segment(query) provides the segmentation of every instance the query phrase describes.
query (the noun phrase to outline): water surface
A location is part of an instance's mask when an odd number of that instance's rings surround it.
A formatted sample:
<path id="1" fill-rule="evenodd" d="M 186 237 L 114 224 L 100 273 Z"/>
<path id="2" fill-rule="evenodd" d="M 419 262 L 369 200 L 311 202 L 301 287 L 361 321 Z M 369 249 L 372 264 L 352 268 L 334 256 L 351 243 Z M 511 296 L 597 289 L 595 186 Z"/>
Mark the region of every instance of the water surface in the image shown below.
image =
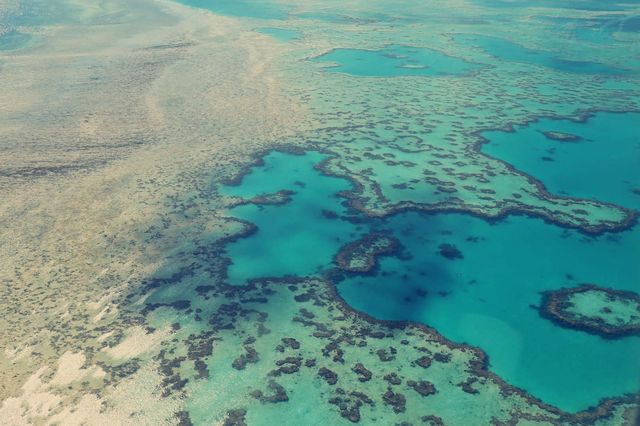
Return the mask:
<path id="1" fill-rule="evenodd" d="M 265 167 L 255 169 L 244 178 L 240 186 L 225 187 L 224 192 L 229 195 L 251 198 L 257 195 L 271 194 L 283 189 L 294 191 L 290 202 L 282 205 L 242 205 L 232 210 L 234 216 L 257 225 L 258 231 L 252 236 L 229 245 L 226 250 L 233 263 L 227 272 L 230 284 L 244 284 L 248 279 L 264 277 L 282 277 L 290 275 L 304 276 L 316 273 L 330 264 L 339 247 L 358 236 L 356 228 L 348 222 L 337 218 L 328 218 L 327 214 L 344 215 L 346 211 L 336 194 L 352 187 L 346 180 L 321 175 L 314 167 L 325 157 L 315 151 L 302 156 L 295 156 L 274 152 L 265 157 Z"/>
<path id="2" fill-rule="evenodd" d="M 27 46 L 32 39 L 31 35 L 20 32 L 16 30 L 11 30 L 3 34 L 0 34 L 0 51 L 8 51 L 21 49 Z"/>
<path id="3" fill-rule="evenodd" d="M 487 132 L 483 134 L 488 141 L 482 148 L 483 152 L 493 157 L 507 161 L 518 169 L 541 180 L 551 193 L 567 196 L 594 199 L 611 202 L 633 209 L 640 209 L 640 133 L 637 128 L 640 121 L 640 113 L 602 113 L 596 114 L 585 123 L 571 120 L 544 119 L 525 126 L 516 127 L 514 133 L 497 131 Z M 564 141 L 545 136 L 545 132 L 559 132 L 570 137 L 574 140 Z"/>
<path id="4" fill-rule="evenodd" d="M 297 191 L 287 204 L 263 206 L 246 205 L 233 209 L 232 214 L 257 225 L 259 232 L 229 245 L 227 253 L 234 262 L 228 273 L 232 284 L 241 284 L 246 280 L 263 276 L 312 275 L 332 268 L 332 259 L 340 246 L 370 231 L 385 232 L 397 238 L 405 248 L 402 256 L 381 258 L 379 269 L 374 274 L 349 276 L 338 284 L 338 291 L 348 304 L 377 318 L 415 321 L 434 327 L 448 339 L 480 347 L 490 356 L 491 369 L 508 382 L 525 389 L 536 397 L 569 411 L 578 411 L 598 402 L 600 398 L 636 391 L 639 374 L 640 338 L 634 337 L 612 341 L 578 331 L 558 327 L 540 316 L 535 308 L 540 302 L 540 292 L 588 282 L 618 289 L 635 290 L 640 269 L 636 261 L 640 256 L 640 228 L 617 234 L 590 237 L 531 218 L 518 216 L 494 223 L 463 214 L 426 215 L 415 213 L 400 214 L 385 220 L 368 220 L 345 208 L 336 193 L 349 187 L 344 180 L 325 176 L 312 166 L 324 157 L 316 152 L 301 156 L 273 153 L 265 158 L 265 164 L 244 178 L 240 186 L 225 188 L 227 193 L 248 198 L 285 189 Z M 443 244 L 455 246 L 462 254 L 455 260 L 441 255 Z"/>
<path id="5" fill-rule="evenodd" d="M 264 34 L 268 35 L 280 41 L 286 42 L 295 40 L 300 38 L 300 33 L 294 30 L 281 28 L 271 27 L 267 27 L 265 28 L 258 28 L 257 31 Z"/>
<path id="6" fill-rule="evenodd" d="M 186 5 L 210 10 L 218 14 L 238 17 L 281 20 L 286 19 L 288 15 L 289 7 L 277 2 L 258 0 L 175 0 Z"/>
<path id="7" fill-rule="evenodd" d="M 531 49 L 505 39 L 496 37 L 480 35 L 459 34 L 454 37 L 457 42 L 479 47 L 489 54 L 502 60 L 517 62 L 544 67 L 563 72 L 579 74 L 593 74 L 616 75 L 627 74 L 629 71 L 597 62 L 574 60 L 564 58 L 558 53 L 550 51 Z"/>
<path id="8" fill-rule="evenodd" d="M 596 403 L 600 398 L 636 391 L 640 370 L 636 361 L 640 355 L 640 338 L 632 337 L 616 341 L 606 340 L 580 331 L 564 329 L 541 317 L 534 307 L 540 303 L 540 292 L 587 282 L 620 289 L 637 289 L 637 279 L 640 269 L 636 260 L 640 257 L 640 228 L 617 235 L 592 238 L 527 217 L 512 217 L 495 224 L 473 217 L 455 214 L 428 216 L 409 212 L 390 219 L 386 226 L 405 246 L 410 259 L 382 258 L 379 273 L 373 276 L 353 276 L 338 285 L 339 292 L 351 306 L 379 318 L 417 321 L 434 327 L 447 338 L 481 347 L 489 356 L 492 370 L 509 382 L 550 403 L 569 411 L 577 411 Z M 451 260 L 440 255 L 441 244 L 453 244 L 462 254 L 463 258 Z"/>
<path id="9" fill-rule="evenodd" d="M 459 58 L 449 56 L 437 50 L 403 45 L 389 45 L 379 50 L 371 50 L 338 48 L 312 59 L 313 61 L 335 63 L 335 65 L 327 65 L 325 69 L 330 72 L 338 72 L 358 76 L 383 77 L 414 76 L 435 76 L 464 75 L 480 67 L 480 65 L 467 62 Z"/>

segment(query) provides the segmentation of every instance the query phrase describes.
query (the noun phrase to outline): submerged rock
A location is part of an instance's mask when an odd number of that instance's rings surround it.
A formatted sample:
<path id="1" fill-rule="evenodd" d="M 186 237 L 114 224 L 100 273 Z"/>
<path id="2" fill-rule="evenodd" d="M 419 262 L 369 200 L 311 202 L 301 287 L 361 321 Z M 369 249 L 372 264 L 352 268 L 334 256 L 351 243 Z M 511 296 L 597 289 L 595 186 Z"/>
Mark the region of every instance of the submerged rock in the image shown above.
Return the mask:
<path id="1" fill-rule="evenodd" d="M 323 378 L 324 378 L 326 382 L 330 385 L 334 385 L 336 384 L 338 380 L 338 376 L 336 373 L 329 369 L 325 367 L 321 367 L 318 371 L 318 375 Z"/>
<path id="2" fill-rule="evenodd" d="M 462 253 L 455 245 L 449 244 L 441 244 L 439 247 L 439 251 L 440 255 L 450 260 L 462 259 L 464 257 Z"/>
<path id="3" fill-rule="evenodd" d="M 390 387 L 383 395 L 383 401 L 386 405 L 390 405 L 395 413 L 400 413 L 405 411 L 406 399 L 404 395 L 400 393 L 393 392 Z"/>
<path id="4" fill-rule="evenodd" d="M 410 380 L 406 384 L 413 389 L 423 397 L 435 394 L 436 392 L 436 388 L 431 382 L 423 380 L 418 381 Z"/>

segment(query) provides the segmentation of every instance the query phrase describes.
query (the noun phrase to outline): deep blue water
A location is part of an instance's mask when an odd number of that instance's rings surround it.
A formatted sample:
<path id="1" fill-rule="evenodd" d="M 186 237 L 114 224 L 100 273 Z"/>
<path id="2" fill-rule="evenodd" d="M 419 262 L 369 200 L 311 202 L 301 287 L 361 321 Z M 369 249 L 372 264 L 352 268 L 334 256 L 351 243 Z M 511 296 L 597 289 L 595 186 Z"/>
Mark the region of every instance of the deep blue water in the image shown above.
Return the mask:
<path id="1" fill-rule="evenodd" d="M 578 18 L 554 17 L 544 16 L 535 18 L 552 25 L 556 28 L 563 29 L 570 35 L 580 40 L 587 41 L 591 43 L 611 43 L 616 32 L 623 32 L 632 33 L 640 31 L 640 16 L 629 17 L 625 15 L 621 16 L 616 14 L 605 14 L 603 15 L 585 18 Z"/>

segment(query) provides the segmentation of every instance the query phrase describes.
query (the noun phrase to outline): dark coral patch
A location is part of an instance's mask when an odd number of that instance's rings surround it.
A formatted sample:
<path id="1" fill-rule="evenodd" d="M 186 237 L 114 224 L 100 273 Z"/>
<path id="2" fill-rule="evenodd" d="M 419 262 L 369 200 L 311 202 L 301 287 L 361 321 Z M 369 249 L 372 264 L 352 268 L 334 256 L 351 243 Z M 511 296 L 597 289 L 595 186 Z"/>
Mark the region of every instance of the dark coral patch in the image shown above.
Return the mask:
<path id="1" fill-rule="evenodd" d="M 260 390 L 253 391 L 251 394 L 253 397 L 259 400 L 263 403 L 272 403 L 287 402 L 289 399 L 286 391 L 284 387 L 273 380 L 269 380 L 268 387 L 270 394 L 266 395 Z"/>
<path id="2" fill-rule="evenodd" d="M 339 268 L 345 271 L 352 272 L 367 273 L 376 267 L 378 257 L 384 255 L 392 255 L 398 253 L 401 247 L 399 242 L 394 238 L 385 234 L 371 233 L 361 238 L 342 247 L 336 256 L 335 260 Z"/>
<path id="3" fill-rule="evenodd" d="M 329 369 L 325 367 L 321 367 L 318 371 L 318 376 L 322 377 L 329 385 L 334 385 L 336 384 L 338 380 L 338 376 L 336 373 Z"/>
<path id="4" fill-rule="evenodd" d="M 365 367 L 362 363 L 357 363 L 352 369 L 352 371 L 359 375 L 358 380 L 361 382 L 365 382 L 369 381 L 372 377 L 372 372 Z"/>
<path id="5" fill-rule="evenodd" d="M 225 426 L 245 426 L 247 425 L 245 417 L 247 412 L 247 409 L 233 409 L 229 410 L 223 424 Z"/>
<path id="6" fill-rule="evenodd" d="M 580 142 L 583 138 L 577 135 L 564 132 L 556 131 L 543 131 L 542 134 L 548 139 L 560 142 L 571 143 Z"/>
<path id="7" fill-rule="evenodd" d="M 436 388 L 431 382 L 422 380 L 418 381 L 410 380 L 406 384 L 413 389 L 422 396 L 425 397 L 436 393 Z"/>
<path id="8" fill-rule="evenodd" d="M 382 396 L 384 403 L 392 407 L 395 413 L 400 413 L 405 411 L 406 407 L 406 398 L 403 394 L 394 392 L 391 388 L 388 388 L 386 392 Z"/>

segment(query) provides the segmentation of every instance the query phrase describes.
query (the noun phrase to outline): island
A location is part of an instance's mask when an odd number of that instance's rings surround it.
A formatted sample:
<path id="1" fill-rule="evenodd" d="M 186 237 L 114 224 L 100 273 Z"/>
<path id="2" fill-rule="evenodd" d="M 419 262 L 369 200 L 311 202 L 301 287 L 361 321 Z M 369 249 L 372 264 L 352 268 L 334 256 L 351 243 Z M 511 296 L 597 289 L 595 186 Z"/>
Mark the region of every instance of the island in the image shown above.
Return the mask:
<path id="1" fill-rule="evenodd" d="M 540 315 L 563 327 L 577 329 L 609 339 L 619 338 L 634 335 L 640 335 L 640 295 L 630 291 L 615 290 L 591 284 L 584 284 L 577 287 L 544 292 L 541 305 L 539 309 Z"/>

